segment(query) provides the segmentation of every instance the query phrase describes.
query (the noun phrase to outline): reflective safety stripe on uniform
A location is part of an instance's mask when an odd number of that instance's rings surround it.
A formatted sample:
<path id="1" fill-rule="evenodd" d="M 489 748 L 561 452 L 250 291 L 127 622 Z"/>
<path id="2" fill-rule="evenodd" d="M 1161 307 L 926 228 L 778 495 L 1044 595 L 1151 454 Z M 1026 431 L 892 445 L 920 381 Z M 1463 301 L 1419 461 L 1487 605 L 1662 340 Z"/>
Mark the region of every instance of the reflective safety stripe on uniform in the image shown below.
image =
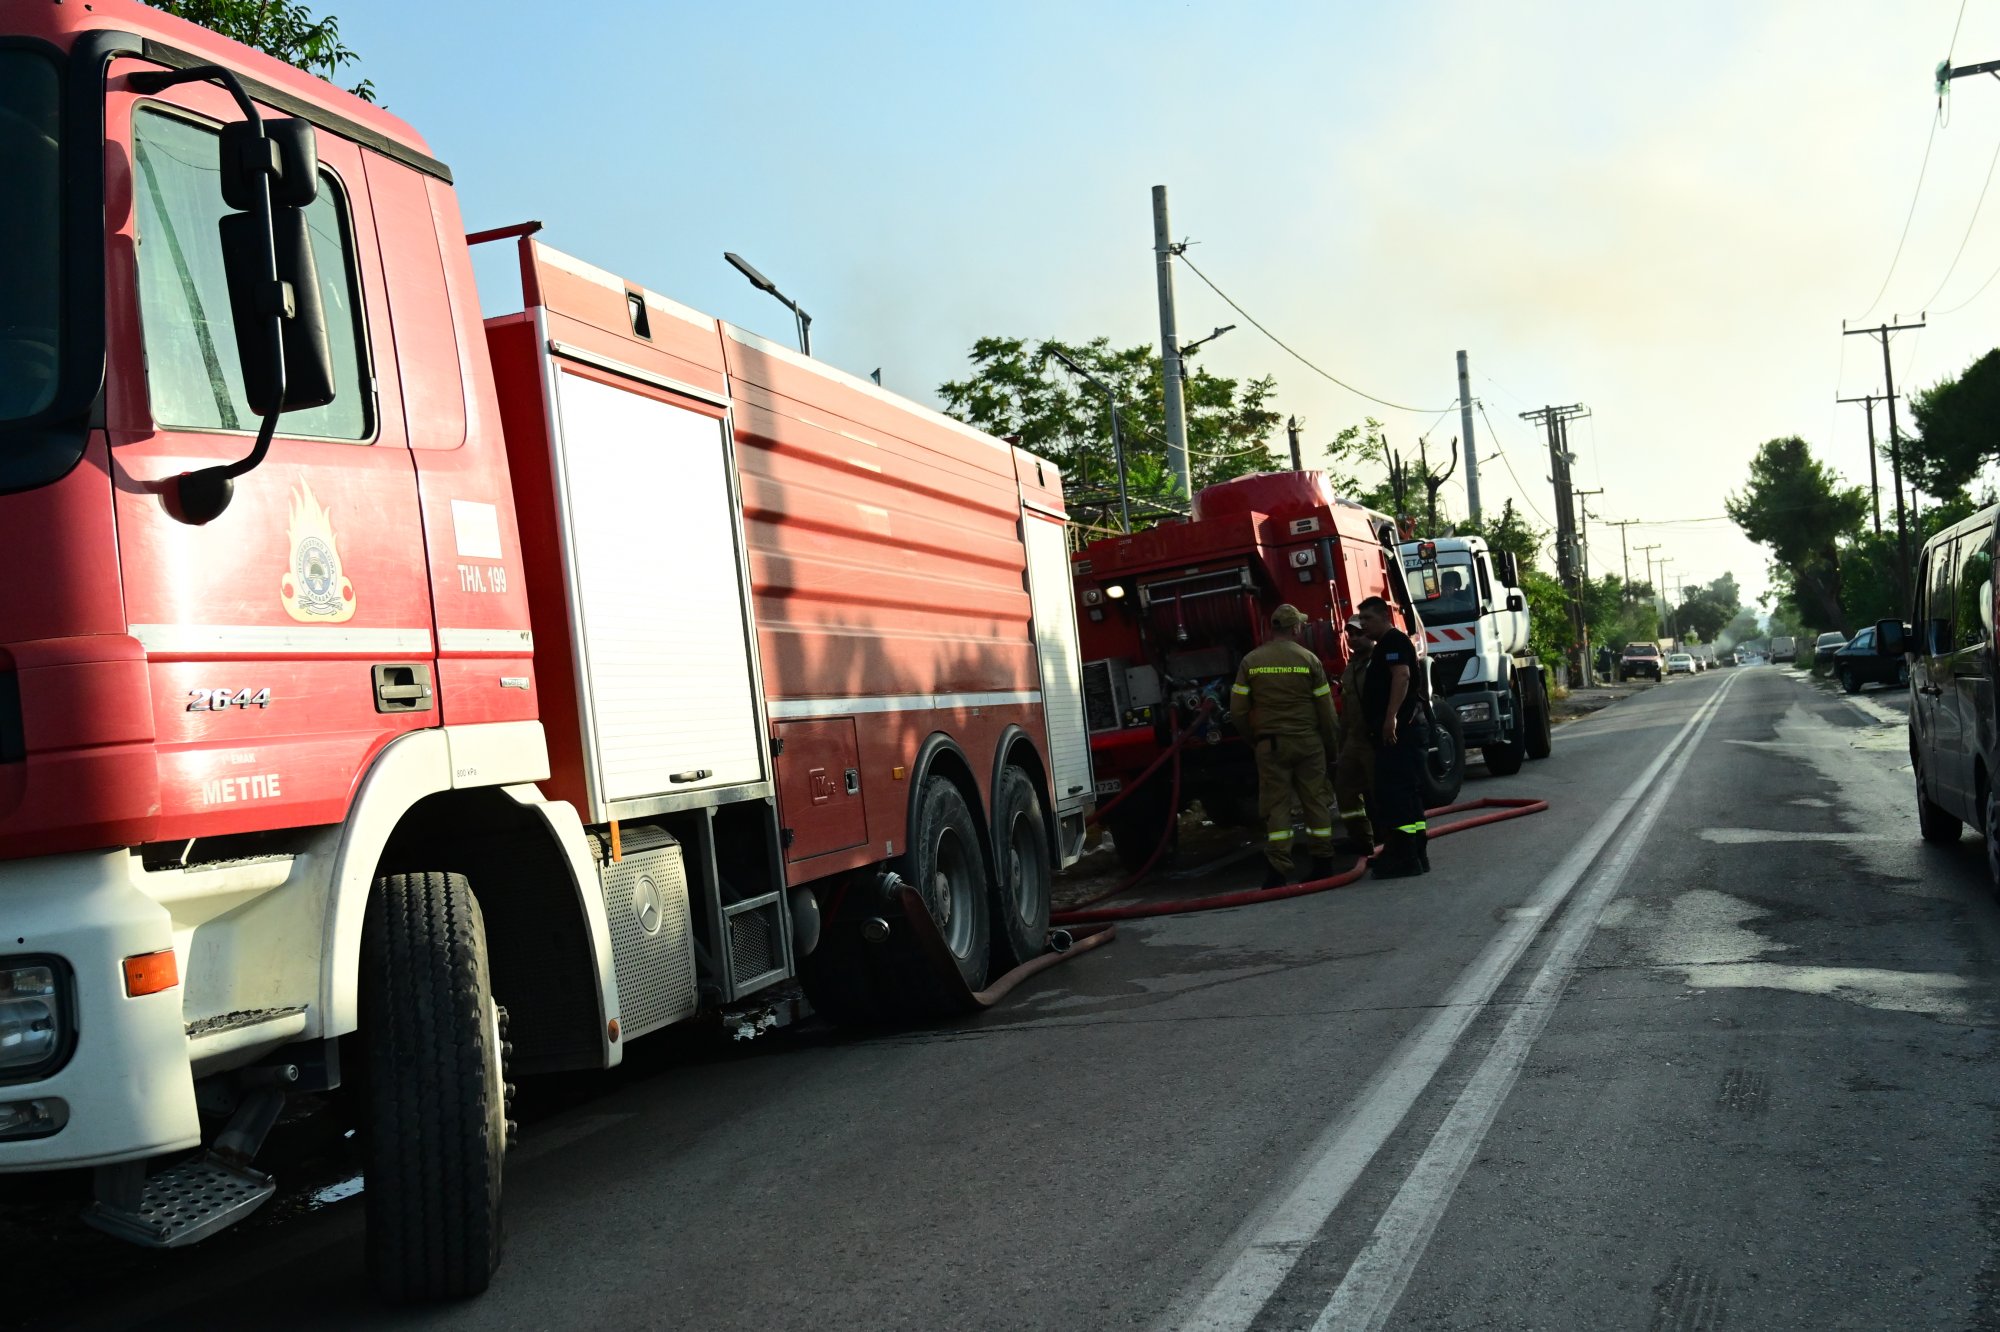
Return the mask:
<path id="1" fill-rule="evenodd" d="M 1248 674 L 1312 674 L 1312 667 L 1302 665 L 1262 665 L 1246 667 Z"/>
<path id="2" fill-rule="evenodd" d="M 1288 842 L 1293 838 L 1293 832 L 1289 829 L 1281 831 L 1275 831 L 1267 833 L 1267 840 L 1271 842 Z"/>
<path id="3" fill-rule="evenodd" d="M 1427 832 L 1427 822 L 1420 820 L 1415 822 L 1399 825 L 1399 831 L 1406 833 Z"/>
<path id="4" fill-rule="evenodd" d="M 1247 695 L 1251 692 L 1249 686 L 1242 684 L 1235 684 L 1232 688 L 1232 694 Z"/>
<path id="5" fill-rule="evenodd" d="M 1322 684 L 1313 691 L 1313 697 L 1317 698 L 1330 696 L 1331 691 L 1331 686 L 1328 684 Z"/>
<path id="6" fill-rule="evenodd" d="M 1330 826 L 1317 828 L 1307 828 L 1305 831 L 1308 838 L 1319 839 L 1332 838 L 1334 829 Z"/>

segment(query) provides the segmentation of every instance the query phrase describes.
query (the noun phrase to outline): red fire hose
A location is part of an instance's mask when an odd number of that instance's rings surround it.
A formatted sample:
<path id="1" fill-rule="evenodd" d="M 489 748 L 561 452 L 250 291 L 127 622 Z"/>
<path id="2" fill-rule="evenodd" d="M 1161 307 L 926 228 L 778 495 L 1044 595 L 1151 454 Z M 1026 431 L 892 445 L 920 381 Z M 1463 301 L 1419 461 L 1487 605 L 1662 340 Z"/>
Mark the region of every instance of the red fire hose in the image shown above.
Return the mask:
<path id="1" fill-rule="evenodd" d="M 1199 714 L 1163 753 L 1111 801 L 1099 808 L 1089 821 L 1095 823 L 1152 777 L 1163 763 L 1173 761 L 1169 816 L 1158 844 L 1142 866 L 1119 884 L 1071 908 L 1052 914 L 1051 924 L 1061 926 L 1107 922 L 1206 911 L 1303 896 L 1346 886 L 1360 879 L 1368 867 L 1364 858 L 1342 874 L 1273 888 L 1247 890 L 1208 897 L 1116 907 L 1098 907 L 1100 903 L 1128 892 L 1149 874 L 1170 845 L 1178 816 L 1181 768 L 1180 753 L 1214 704 L 1206 699 Z M 1428 833 L 1434 838 L 1493 823 L 1543 812 L 1550 807 L 1545 799 L 1488 797 L 1426 810 L 1426 820 L 1481 809 L 1493 811 L 1447 824 Z"/>

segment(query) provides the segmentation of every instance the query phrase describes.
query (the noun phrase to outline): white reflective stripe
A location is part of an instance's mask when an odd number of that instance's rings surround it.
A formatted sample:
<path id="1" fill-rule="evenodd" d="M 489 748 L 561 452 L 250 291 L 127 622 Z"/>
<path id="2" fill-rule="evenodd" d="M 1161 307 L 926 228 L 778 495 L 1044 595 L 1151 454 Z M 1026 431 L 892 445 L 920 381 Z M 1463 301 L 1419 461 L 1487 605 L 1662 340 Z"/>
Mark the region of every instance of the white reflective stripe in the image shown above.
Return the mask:
<path id="1" fill-rule="evenodd" d="M 855 714 L 1039 704 L 1043 701 L 1040 691 L 927 694 L 818 699 L 776 700 L 769 704 L 769 714 L 773 719 L 790 720 L 842 716 Z"/>
<path id="2" fill-rule="evenodd" d="M 444 652 L 511 652 L 527 654 L 533 651 L 533 637 L 531 631 L 524 629 L 493 629 L 439 628 L 438 635 L 440 650 Z"/>
<path id="3" fill-rule="evenodd" d="M 263 653 L 305 655 L 430 655 L 433 640 L 428 629 L 384 628 L 360 628 L 309 625 L 275 626 L 188 624 L 134 624 L 129 631 L 153 655 L 195 655 L 225 653 Z"/>

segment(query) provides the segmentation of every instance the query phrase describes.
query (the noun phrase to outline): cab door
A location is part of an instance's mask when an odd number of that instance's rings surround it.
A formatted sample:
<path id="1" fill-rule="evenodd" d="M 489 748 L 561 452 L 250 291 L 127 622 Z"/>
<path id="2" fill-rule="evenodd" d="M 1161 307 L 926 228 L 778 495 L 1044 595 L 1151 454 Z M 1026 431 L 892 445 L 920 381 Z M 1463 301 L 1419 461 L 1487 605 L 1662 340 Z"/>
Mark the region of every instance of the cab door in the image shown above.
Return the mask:
<path id="1" fill-rule="evenodd" d="M 1956 745 L 1952 755 L 1952 784 L 1972 824 L 1984 820 L 1980 770 L 1983 758 L 1989 753 L 1992 733 L 1992 685 L 1987 666 L 1992 640 L 1993 527 L 1989 525 L 1959 534 L 1955 547 L 1953 637 L 1947 677 L 1940 682 L 1939 707 L 1950 712 Z"/>
<path id="2" fill-rule="evenodd" d="M 1955 715 L 1942 705 L 1943 683 L 1949 679 L 1951 647 L 1953 640 L 1953 541 L 1940 540 L 1926 549 L 1918 577 L 1918 593 L 1914 625 L 1916 654 L 1912 669 L 1912 725 L 1916 757 L 1932 802 L 1957 813 L 1954 753 L 1957 749 Z"/>
<path id="3" fill-rule="evenodd" d="M 112 68 L 106 134 L 110 284 L 108 408 L 121 571 L 129 632 L 145 647 L 157 729 L 162 839 L 337 821 L 369 760 L 399 734 L 435 723 L 431 610 L 414 465 L 405 438 L 387 303 L 359 147 L 321 130 L 316 139 L 322 166 L 319 196 L 307 213 L 334 358 L 336 397 L 328 406 L 283 415 L 265 463 L 236 480 L 232 505 L 207 526 L 191 526 L 168 515 L 161 493 L 177 474 L 247 455 L 259 423 L 247 408 L 216 225 L 224 210 L 219 188 L 217 128 L 238 115 L 227 93 L 207 85 L 185 85 L 156 96 L 134 95 L 124 77 L 153 66 L 123 59 Z"/>

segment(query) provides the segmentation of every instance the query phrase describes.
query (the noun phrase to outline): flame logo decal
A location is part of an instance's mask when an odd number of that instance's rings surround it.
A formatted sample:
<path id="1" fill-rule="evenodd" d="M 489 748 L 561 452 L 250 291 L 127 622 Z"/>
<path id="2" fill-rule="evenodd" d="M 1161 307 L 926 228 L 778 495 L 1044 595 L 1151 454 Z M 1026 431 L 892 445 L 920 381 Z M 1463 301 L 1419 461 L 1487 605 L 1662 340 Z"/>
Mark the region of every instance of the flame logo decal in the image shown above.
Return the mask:
<path id="1" fill-rule="evenodd" d="M 292 492 L 288 530 L 289 560 L 280 584 L 281 600 L 289 617 L 307 623 L 340 623 L 353 617 L 357 602 L 352 582 L 343 576 L 329 511 L 319 504 L 309 485 L 302 481 Z"/>

